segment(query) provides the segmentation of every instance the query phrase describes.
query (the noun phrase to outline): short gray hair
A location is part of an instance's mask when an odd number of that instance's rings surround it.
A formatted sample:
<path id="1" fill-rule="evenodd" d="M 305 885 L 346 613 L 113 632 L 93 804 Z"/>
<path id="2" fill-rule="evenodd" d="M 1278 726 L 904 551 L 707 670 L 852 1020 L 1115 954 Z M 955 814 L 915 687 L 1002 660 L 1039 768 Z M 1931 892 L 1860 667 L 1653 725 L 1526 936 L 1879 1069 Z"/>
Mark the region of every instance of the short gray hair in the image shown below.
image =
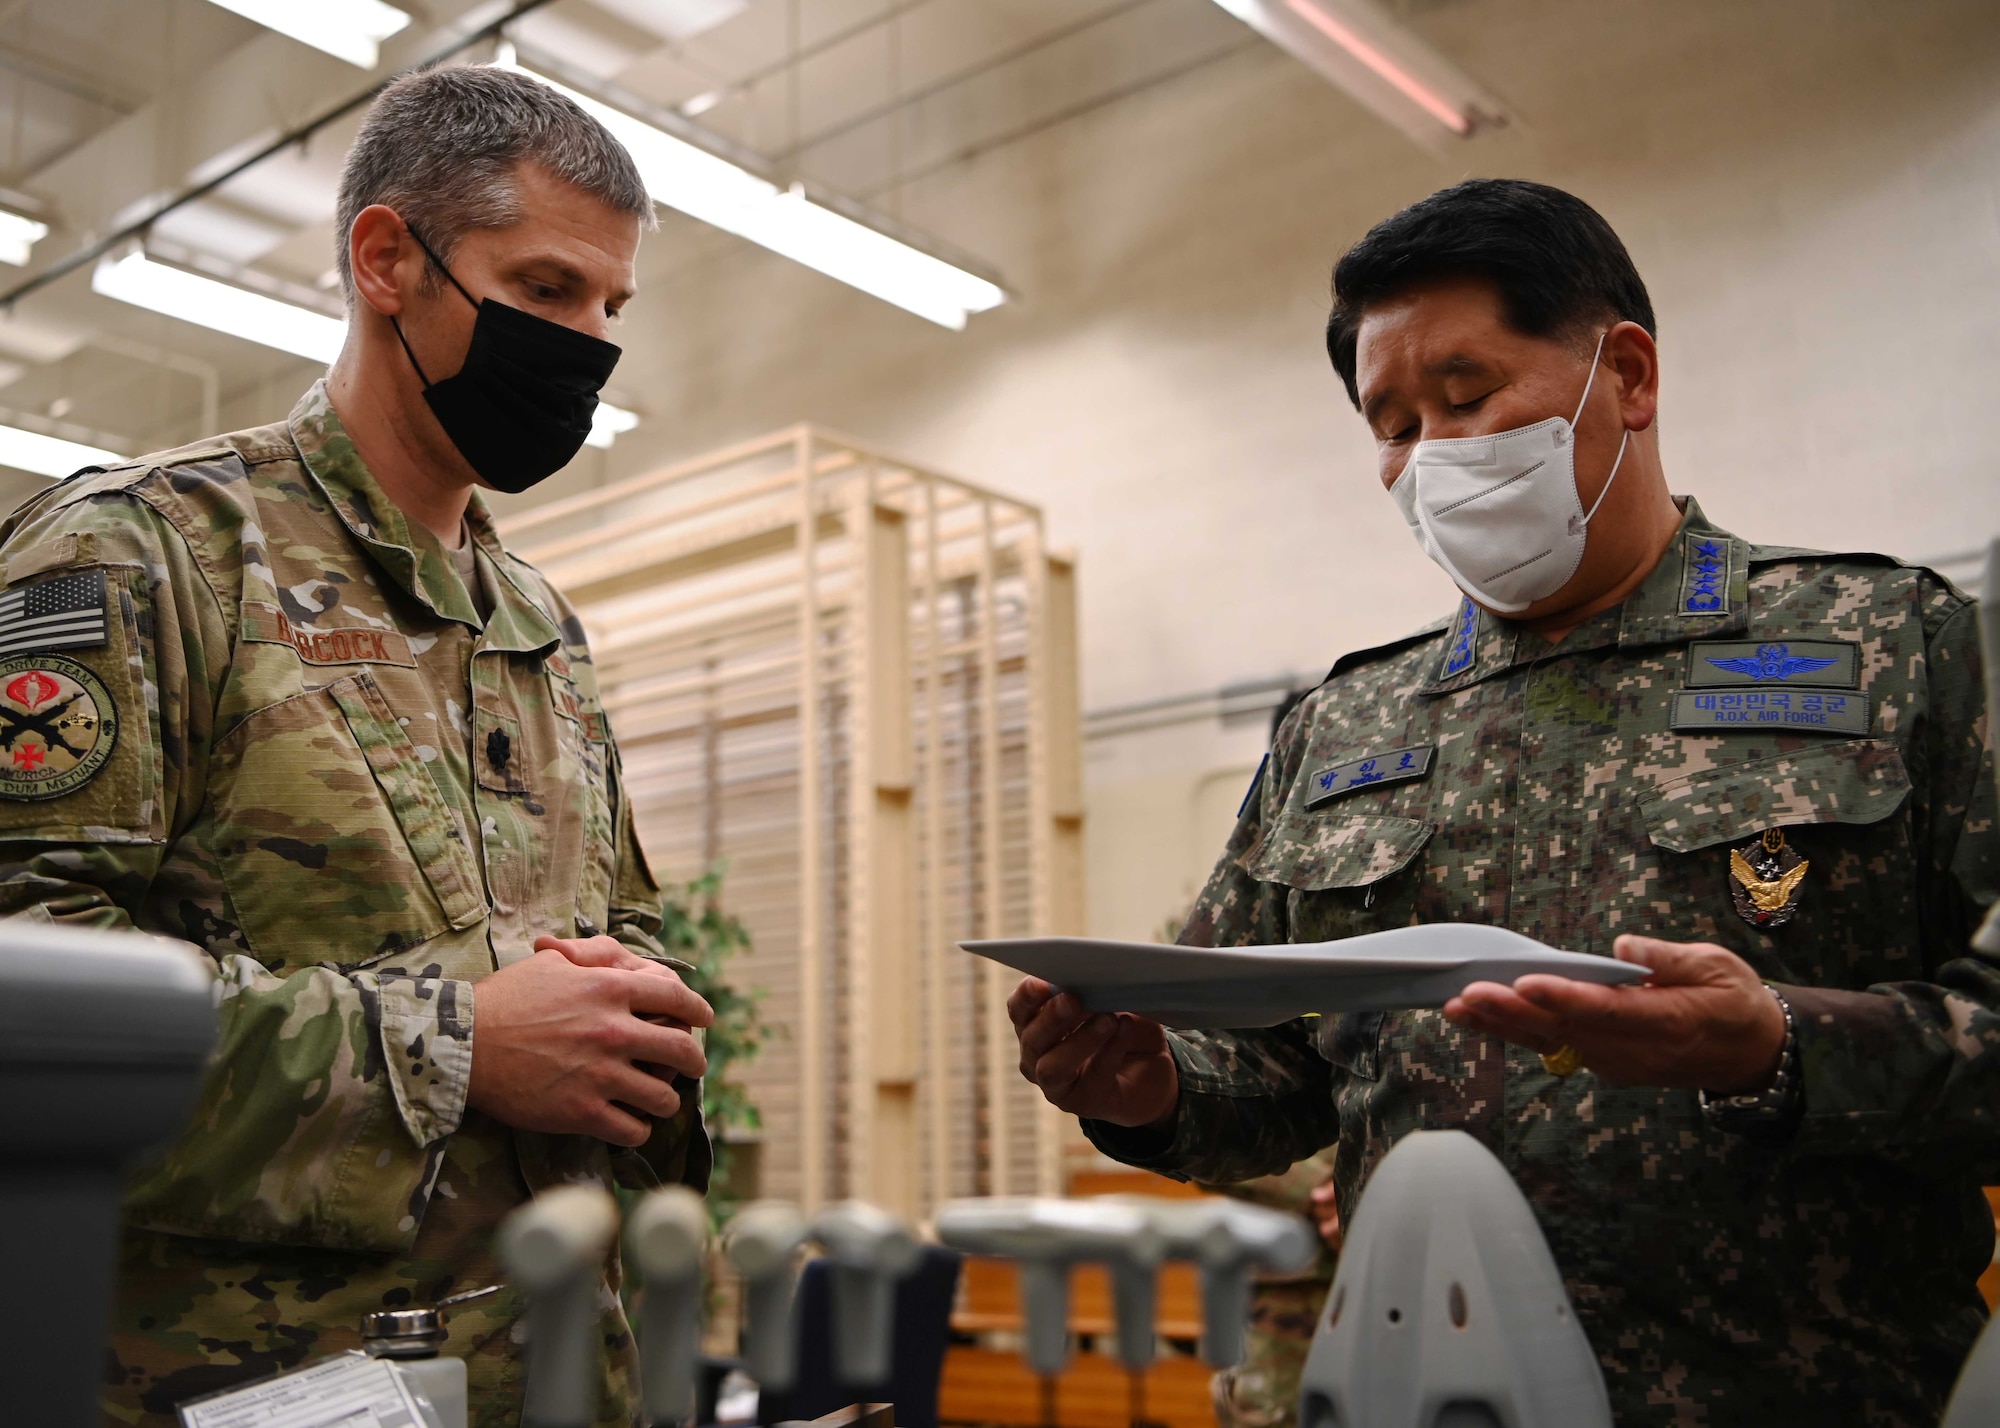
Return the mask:
<path id="1" fill-rule="evenodd" d="M 531 162 L 616 210 L 637 216 L 647 230 L 657 226 L 652 203 L 630 153 L 594 118 L 552 87 L 517 71 L 462 65 L 424 70 L 401 77 L 386 87 L 370 107 L 344 163 L 336 214 L 336 264 L 345 295 L 354 297 L 348 246 L 354 222 L 363 209 L 379 203 L 395 209 L 442 261 L 448 262 L 464 234 L 472 229 L 506 227 L 522 217 L 514 173 L 519 162 Z M 434 290 L 439 279 L 426 267 L 426 284 Z"/>

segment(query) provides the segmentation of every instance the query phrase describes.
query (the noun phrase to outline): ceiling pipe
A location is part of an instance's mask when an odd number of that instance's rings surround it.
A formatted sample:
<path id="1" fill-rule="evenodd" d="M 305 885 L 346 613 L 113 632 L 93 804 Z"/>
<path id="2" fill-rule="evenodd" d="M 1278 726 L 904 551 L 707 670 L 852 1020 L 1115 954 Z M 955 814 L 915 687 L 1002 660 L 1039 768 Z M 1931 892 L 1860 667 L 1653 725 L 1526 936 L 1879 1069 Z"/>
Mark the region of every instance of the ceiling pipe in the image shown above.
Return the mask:
<path id="1" fill-rule="evenodd" d="M 519 0 L 503 14 L 458 37 L 421 60 L 387 76 L 303 124 L 287 132 L 220 173 L 146 208 L 144 214 L 105 236 L 84 245 L 0 295 L 0 309 L 8 309 L 20 299 L 90 265 L 131 238 L 141 236 L 159 218 L 216 191 L 235 178 L 291 146 L 303 142 L 321 128 L 372 101 L 385 88 L 403 75 L 433 66 L 483 42 L 496 38 L 506 26 L 547 4 L 550 0 Z"/>

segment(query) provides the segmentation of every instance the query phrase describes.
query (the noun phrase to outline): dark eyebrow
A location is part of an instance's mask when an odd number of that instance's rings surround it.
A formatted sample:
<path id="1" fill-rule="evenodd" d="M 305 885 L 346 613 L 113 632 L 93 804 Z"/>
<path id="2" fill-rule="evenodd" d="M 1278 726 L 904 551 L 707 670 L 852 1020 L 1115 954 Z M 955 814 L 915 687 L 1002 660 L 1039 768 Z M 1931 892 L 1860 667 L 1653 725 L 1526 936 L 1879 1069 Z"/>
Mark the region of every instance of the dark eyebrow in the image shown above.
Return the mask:
<path id="1" fill-rule="evenodd" d="M 588 286 L 589 280 L 582 271 L 558 258 L 546 256 L 528 258 L 519 267 L 524 274 L 530 269 L 541 268 L 552 270 L 570 285 L 578 287 Z M 634 295 L 634 289 L 628 287 L 612 292 L 611 300 L 621 304 L 630 300 Z"/>
<path id="2" fill-rule="evenodd" d="M 1424 371 L 1425 376 L 1437 378 L 1468 374 L 1485 374 L 1492 370 L 1488 364 L 1461 353 L 1455 353 L 1425 366 Z M 1390 396 L 1391 392 L 1382 392 L 1367 398 L 1362 405 L 1361 414 L 1371 425 L 1380 407 Z"/>
<path id="3" fill-rule="evenodd" d="M 1426 375 L 1439 377 L 1470 373 L 1482 373 L 1489 370 L 1488 364 L 1463 354 L 1454 353 L 1438 362 L 1428 365 L 1425 370 Z"/>

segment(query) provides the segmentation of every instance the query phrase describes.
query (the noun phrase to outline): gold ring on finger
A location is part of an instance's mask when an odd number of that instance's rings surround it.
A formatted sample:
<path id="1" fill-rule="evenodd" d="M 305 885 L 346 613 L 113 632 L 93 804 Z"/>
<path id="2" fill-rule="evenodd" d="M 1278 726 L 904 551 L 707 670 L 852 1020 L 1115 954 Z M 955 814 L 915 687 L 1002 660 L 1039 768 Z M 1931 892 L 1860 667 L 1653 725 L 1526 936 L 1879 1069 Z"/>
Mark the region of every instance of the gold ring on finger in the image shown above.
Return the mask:
<path id="1" fill-rule="evenodd" d="M 1540 1054 L 1540 1061 L 1545 1070 L 1560 1078 L 1565 1078 L 1575 1073 L 1582 1066 L 1580 1055 L 1572 1045 L 1564 1044 L 1553 1051 Z"/>

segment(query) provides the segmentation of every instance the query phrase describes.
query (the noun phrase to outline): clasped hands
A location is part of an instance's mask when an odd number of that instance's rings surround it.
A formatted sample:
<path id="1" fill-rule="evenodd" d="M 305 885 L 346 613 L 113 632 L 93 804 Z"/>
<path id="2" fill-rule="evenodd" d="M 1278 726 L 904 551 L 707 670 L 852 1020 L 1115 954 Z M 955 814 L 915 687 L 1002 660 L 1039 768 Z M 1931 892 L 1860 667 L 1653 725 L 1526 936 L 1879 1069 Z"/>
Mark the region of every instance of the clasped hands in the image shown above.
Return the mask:
<path id="1" fill-rule="evenodd" d="M 558 1134 L 586 1134 L 622 1146 L 637 1147 L 649 1139 L 652 1118 L 672 1118 L 682 1105 L 674 1075 L 698 1078 L 706 1069 L 705 1053 L 693 1029 L 712 1024 L 713 1010 L 668 967 L 632 952 L 612 937 L 537 938 L 533 955 L 478 981 L 474 990 L 473 1053 L 467 1105 L 515 1128 Z"/>
<path id="2" fill-rule="evenodd" d="M 1749 1095 L 1768 1087 L 1776 1073 L 1785 1037 L 1783 1012 L 1753 969 L 1736 954 L 1714 943 L 1680 944 L 1629 934 L 1616 939 L 1614 956 L 1652 970 L 1647 983 L 1613 987 L 1542 974 L 1523 976 L 1511 986 L 1475 982 L 1444 1005 L 1443 1016 L 1470 1030 L 1484 1032 L 1544 1054 L 1573 1046 L 1582 1064 L 1607 1083 Z M 1020 1070 L 1054 1106 L 1080 1116 L 1128 1127 L 1165 1126 L 1178 1105 L 1178 1075 L 1161 1026 L 1127 1013 L 1090 1013 L 1073 997 L 1032 976 L 1022 981 L 1009 998 L 1008 1011 L 1020 1044 Z"/>

